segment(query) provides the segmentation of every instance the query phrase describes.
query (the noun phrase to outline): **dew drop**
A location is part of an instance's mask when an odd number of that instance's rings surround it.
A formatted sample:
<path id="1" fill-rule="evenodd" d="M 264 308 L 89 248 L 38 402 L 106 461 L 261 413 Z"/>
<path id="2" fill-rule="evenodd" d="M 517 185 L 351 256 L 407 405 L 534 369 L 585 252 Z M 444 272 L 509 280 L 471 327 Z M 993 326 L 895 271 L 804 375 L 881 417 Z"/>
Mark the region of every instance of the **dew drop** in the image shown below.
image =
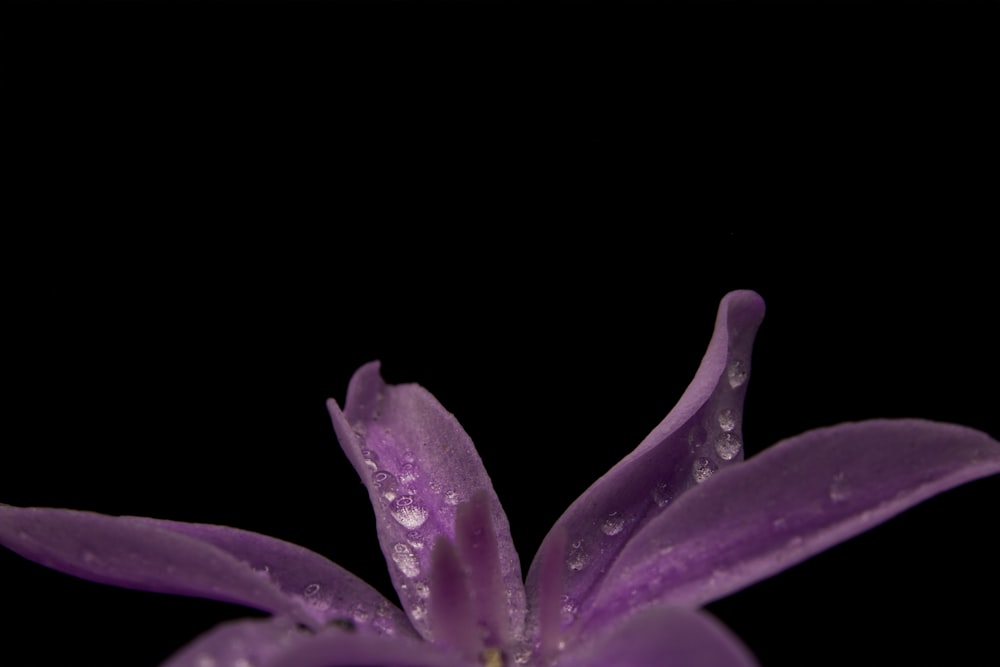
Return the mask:
<path id="1" fill-rule="evenodd" d="M 568 622 L 573 620 L 576 616 L 579 610 L 579 607 L 573 599 L 568 595 L 563 595 L 561 599 L 562 603 L 561 610 L 564 617 L 564 621 Z"/>
<path id="2" fill-rule="evenodd" d="M 735 458 L 741 450 L 742 444 L 738 437 L 729 432 L 724 432 L 718 436 L 715 442 L 715 449 L 721 459 L 729 461 Z"/>
<path id="3" fill-rule="evenodd" d="M 352 610 L 352 616 L 355 621 L 359 623 L 365 623 L 371 619 L 371 613 L 363 604 L 357 603 Z"/>
<path id="4" fill-rule="evenodd" d="M 392 559 L 396 564 L 404 575 L 408 577 L 416 577 L 420 572 L 419 561 L 406 544 L 398 543 L 393 546 Z"/>
<path id="5" fill-rule="evenodd" d="M 573 543 L 567 559 L 567 565 L 571 571 L 579 571 L 583 569 L 589 561 L 589 557 L 582 547 L 583 545 L 582 541 L 578 541 Z"/>
<path id="6" fill-rule="evenodd" d="M 696 483 L 702 483 L 711 477 L 718 468 L 718 465 L 706 458 L 702 457 L 695 460 L 692 467 L 692 471 L 693 477 Z"/>
<path id="7" fill-rule="evenodd" d="M 845 481 L 845 473 L 842 472 L 835 474 L 829 487 L 829 497 L 833 503 L 838 503 L 847 500 L 850 495 L 850 485 Z"/>
<path id="8" fill-rule="evenodd" d="M 398 483 L 396 478 L 390 473 L 383 470 L 379 470 L 372 475 L 373 484 L 380 492 L 383 497 L 390 501 L 396 499 L 398 488 Z"/>
<path id="9" fill-rule="evenodd" d="M 748 377 L 748 373 L 743 362 L 739 360 L 734 360 L 729 365 L 727 369 L 727 376 L 729 384 L 732 388 L 736 388 L 744 384 Z"/>
<path id="10" fill-rule="evenodd" d="M 720 427 L 723 431 L 729 432 L 734 430 L 736 426 L 736 420 L 734 412 L 730 409 L 727 408 L 720 411 L 717 416 L 717 420 Z"/>
<path id="11" fill-rule="evenodd" d="M 390 505 L 390 512 L 394 519 L 403 526 L 410 529 L 414 529 L 418 528 L 425 523 L 429 515 L 427 508 L 414 503 L 412 496 L 400 496 L 393 501 Z"/>
<path id="12" fill-rule="evenodd" d="M 413 530 L 408 532 L 406 536 L 409 543 L 411 547 L 418 550 L 424 548 L 424 543 L 422 534 L 419 531 Z"/>
<path id="13" fill-rule="evenodd" d="M 444 493 L 444 498 L 446 503 L 452 505 L 459 505 L 459 497 L 458 493 L 453 490 L 449 490 Z"/>
<path id="14" fill-rule="evenodd" d="M 532 654 L 531 650 L 526 648 L 522 648 L 513 653 L 513 657 L 516 664 L 522 665 L 526 664 L 530 661 Z"/>
<path id="15" fill-rule="evenodd" d="M 314 597 L 319 593 L 320 589 L 320 584 L 316 583 L 311 583 L 304 588 L 303 595 L 306 597 Z"/>
<path id="16" fill-rule="evenodd" d="M 375 473 L 378 469 L 378 455 L 373 451 L 369 449 L 362 449 L 361 453 L 363 457 L 363 461 L 364 465 L 370 468 Z"/>
<path id="17" fill-rule="evenodd" d="M 394 635 L 394 630 L 392 626 L 392 622 L 388 619 L 383 617 L 377 617 L 372 623 L 373 626 L 378 634 Z"/>
<path id="18" fill-rule="evenodd" d="M 417 582 L 415 585 L 415 591 L 418 597 L 422 599 L 426 599 L 429 598 L 430 592 L 430 588 L 426 583 L 422 582 Z"/>
<path id="19" fill-rule="evenodd" d="M 426 615 L 426 608 L 422 606 L 418 605 L 411 608 L 410 612 L 411 618 L 418 621 L 423 619 Z"/>
<path id="20" fill-rule="evenodd" d="M 399 479 L 400 483 L 408 484 L 414 481 L 417 476 L 415 467 L 413 463 L 404 463 L 401 468 Z"/>
<path id="21" fill-rule="evenodd" d="M 611 512 L 601 525 L 601 529 L 603 533 L 609 536 L 615 536 L 622 532 L 624 525 L 624 518 L 617 512 Z"/>
<path id="22" fill-rule="evenodd" d="M 671 497 L 669 493 L 669 488 L 667 482 L 660 482 L 654 487 L 652 495 L 654 501 L 658 507 L 664 507 L 671 501 Z"/>
<path id="23" fill-rule="evenodd" d="M 431 481 L 429 485 L 430 490 L 436 494 L 441 493 L 442 489 L 441 484 L 435 481 Z"/>

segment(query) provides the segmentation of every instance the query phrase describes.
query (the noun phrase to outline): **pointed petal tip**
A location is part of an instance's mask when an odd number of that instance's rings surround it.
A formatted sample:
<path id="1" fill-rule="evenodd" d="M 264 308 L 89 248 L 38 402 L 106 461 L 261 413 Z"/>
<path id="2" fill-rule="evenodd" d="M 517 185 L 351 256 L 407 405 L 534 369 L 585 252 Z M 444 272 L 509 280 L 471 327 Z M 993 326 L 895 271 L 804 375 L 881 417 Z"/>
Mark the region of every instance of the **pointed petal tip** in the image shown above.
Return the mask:
<path id="1" fill-rule="evenodd" d="M 760 294 L 751 290 L 736 290 L 726 294 L 721 301 L 719 310 L 721 315 L 725 312 L 727 325 L 729 328 L 743 329 L 751 328 L 755 330 L 760 325 L 766 310 L 766 305 Z"/>

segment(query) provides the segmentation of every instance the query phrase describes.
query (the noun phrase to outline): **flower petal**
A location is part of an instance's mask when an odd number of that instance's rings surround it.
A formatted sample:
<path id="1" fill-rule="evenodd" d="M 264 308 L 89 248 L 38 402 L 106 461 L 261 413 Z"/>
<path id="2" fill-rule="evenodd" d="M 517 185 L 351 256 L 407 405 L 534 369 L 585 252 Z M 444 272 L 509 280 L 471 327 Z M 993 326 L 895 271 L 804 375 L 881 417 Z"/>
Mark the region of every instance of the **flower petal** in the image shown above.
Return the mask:
<path id="1" fill-rule="evenodd" d="M 406 637 L 383 637 L 343 632 L 324 631 L 306 642 L 297 643 L 265 663 L 260 667 L 384 667 L 388 665 L 395 667 L 470 667 L 468 661 L 442 651 L 430 643 Z"/>
<path id="2" fill-rule="evenodd" d="M 305 548 L 264 535 L 231 527 L 135 517 L 126 517 L 132 520 L 186 535 L 215 546 L 247 564 L 256 574 L 266 576 L 289 596 L 300 598 L 324 622 L 346 619 L 359 628 L 369 628 L 377 633 L 417 635 L 401 610 L 363 580 L 322 556 Z"/>
<path id="3" fill-rule="evenodd" d="M 582 628 L 594 627 L 648 604 L 699 606 L 750 585 L 868 529 L 931 496 L 971 480 L 1000 472 L 1000 443 L 984 433 L 959 425 L 911 419 L 853 422 L 810 431 L 774 445 L 741 466 L 728 470 L 691 492 L 636 534 L 617 559 L 590 605 L 581 614 Z"/>
<path id="4" fill-rule="evenodd" d="M 707 613 L 700 611 L 666 607 L 653 607 L 619 621 L 600 631 L 593 640 L 586 640 L 568 650 L 553 664 L 577 667 L 660 667 L 664 665 L 674 665 L 682 667 L 753 667 L 757 664 L 751 653 L 728 629 Z"/>
<path id="5" fill-rule="evenodd" d="M 413 633 L 401 612 L 362 581 L 317 554 L 279 540 L 226 527 L 163 521 L 138 517 L 117 517 L 73 510 L 0 506 L 0 543 L 27 558 L 54 569 L 89 580 L 141 590 L 201 597 L 236 603 L 277 614 L 284 614 L 311 627 L 319 627 L 331 618 L 348 616 L 361 622 L 369 618 L 380 631 Z M 315 592 L 307 586 L 318 583 Z"/>
<path id="6" fill-rule="evenodd" d="M 540 556 L 559 529 L 567 535 L 565 609 L 572 611 L 586 602 L 603 574 L 632 535 L 677 500 L 679 496 L 715 472 L 742 459 L 741 434 L 741 414 L 750 365 L 751 346 L 764 313 L 764 304 L 759 295 L 750 291 L 736 291 L 726 295 L 720 303 L 713 336 L 697 373 L 676 406 L 637 448 L 597 481 L 566 510 L 546 537 L 529 570 L 527 584 L 533 627 L 539 594 Z M 571 613 L 565 622 L 573 622 Z"/>
<path id="7" fill-rule="evenodd" d="M 468 667 L 456 663 L 455 659 L 435 650 L 432 646 L 413 637 L 375 635 L 349 625 L 341 624 L 327 627 L 315 634 L 301 629 L 284 617 L 275 617 L 270 619 L 234 621 L 217 626 L 181 649 L 160 667 L 290 667 L 326 667 L 374 665 L 387 665 L 434 667 Z"/>
<path id="8" fill-rule="evenodd" d="M 480 491 L 486 494 L 495 534 L 511 634 L 519 637 L 523 625 L 525 601 L 519 560 L 510 535 L 509 524 L 482 463 L 470 439 L 453 415 L 447 412 L 428 391 L 415 384 L 386 385 L 380 376 L 378 361 L 361 367 L 350 381 L 344 413 L 332 399 L 327 403 L 339 442 L 368 489 L 377 519 L 377 530 L 395 588 L 415 628 L 429 639 L 428 618 L 419 611 L 425 608 L 431 564 L 430 550 L 440 535 L 454 542 L 457 507 Z"/>
<path id="9" fill-rule="evenodd" d="M 277 616 L 268 619 L 238 620 L 221 624 L 198 637 L 183 647 L 163 663 L 160 667 L 244 667 L 248 665 L 260 666 L 269 664 L 277 655 L 294 645 L 311 640 L 315 635 L 301 629 L 287 617 Z"/>

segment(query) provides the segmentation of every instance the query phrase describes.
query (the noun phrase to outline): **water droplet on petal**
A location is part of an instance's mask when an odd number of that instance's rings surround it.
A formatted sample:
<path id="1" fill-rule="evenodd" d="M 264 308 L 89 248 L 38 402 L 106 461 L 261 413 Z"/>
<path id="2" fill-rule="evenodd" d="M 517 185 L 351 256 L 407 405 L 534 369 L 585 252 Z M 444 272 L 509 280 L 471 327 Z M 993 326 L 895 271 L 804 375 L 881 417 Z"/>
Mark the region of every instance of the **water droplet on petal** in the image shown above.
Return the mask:
<path id="1" fill-rule="evenodd" d="M 617 512 L 611 512 L 601 525 L 601 529 L 603 533 L 609 536 L 615 536 L 622 532 L 624 525 L 624 518 Z"/>
<path id="2" fill-rule="evenodd" d="M 392 635 L 396 633 L 391 622 L 389 619 L 382 617 L 377 617 L 372 623 L 373 626 L 378 634 Z"/>
<path id="3" fill-rule="evenodd" d="M 843 471 L 834 475 L 829 488 L 829 497 L 833 503 L 838 503 L 847 500 L 851 494 L 849 484 L 846 480 Z"/>
<path id="4" fill-rule="evenodd" d="M 398 496 L 389 506 L 389 512 L 396 521 L 406 528 L 418 528 L 423 525 L 427 519 L 428 513 L 427 508 L 415 503 L 412 496 Z"/>
<path id="5" fill-rule="evenodd" d="M 567 559 L 567 565 L 571 570 L 576 571 L 582 570 L 589 561 L 589 556 L 583 549 L 583 544 L 581 540 L 573 543 Z"/>
<path id="6" fill-rule="evenodd" d="M 427 519 L 429 515 L 428 509 L 415 503 L 412 496 L 400 496 L 393 501 L 390 505 L 390 512 L 394 519 L 406 528 L 414 529 L 420 527 Z"/>
<path id="7" fill-rule="evenodd" d="M 666 482 L 659 482 L 654 488 L 652 495 L 654 501 L 658 507 L 665 507 L 670 502 L 671 498 L 668 485 Z"/>
<path id="8" fill-rule="evenodd" d="M 729 432 L 724 432 L 717 437 L 715 443 L 715 449 L 721 459 L 728 461 L 736 457 L 741 450 L 742 444 L 738 437 Z"/>
<path id="9" fill-rule="evenodd" d="M 418 550 L 424 548 L 424 543 L 422 534 L 419 531 L 413 530 L 408 532 L 406 536 L 409 543 L 411 547 Z"/>
<path id="10" fill-rule="evenodd" d="M 459 504 L 459 497 L 458 493 L 453 490 L 449 490 L 444 493 L 445 502 L 451 505 L 455 505 Z"/>
<path id="11" fill-rule="evenodd" d="M 514 652 L 513 656 L 515 663 L 521 665 L 526 664 L 530 661 L 532 654 L 531 650 L 527 648 L 523 648 Z"/>
<path id="12" fill-rule="evenodd" d="M 361 453 L 363 457 L 363 461 L 364 465 L 370 468 L 375 473 L 378 469 L 378 455 L 373 451 L 369 449 L 362 449 Z"/>
<path id="13" fill-rule="evenodd" d="M 736 388 L 744 384 L 748 377 L 748 373 L 743 362 L 739 360 L 734 360 L 729 365 L 727 369 L 727 376 L 729 383 L 732 388 Z"/>
<path id="14" fill-rule="evenodd" d="M 717 416 L 717 420 L 719 425 L 722 430 L 727 432 L 735 430 L 736 425 L 736 420 L 734 412 L 730 409 L 727 408 L 720 411 Z"/>
<path id="15" fill-rule="evenodd" d="M 370 620 L 371 614 L 369 610 L 362 604 L 358 603 L 354 607 L 352 611 L 352 616 L 355 621 L 359 623 L 364 623 Z"/>
<path id="16" fill-rule="evenodd" d="M 426 616 L 426 608 L 418 605 L 411 608 L 410 612 L 411 618 L 418 621 L 422 619 Z"/>
<path id="17" fill-rule="evenodd" d="M 698 483 L 702 483 L 711 477 L 714 472 L 718 469 L 718 465 L 706 458 L 702 457 L 695 460 L 692 467 L 692 472 L 694 480 Z"/>
<path id="18" fill-rule="evenodd" d="M 379 491 L 383 497 L 390 501 L 395 500 L 398 489 L 398 483 L 396 478 L 390 473 L 383 470 L 379 470 L 372 475 L 373 484 Z"/>
<path id="19" fill-rule="evenodd" d="M 579 610 L 578 604 L 568 595 L 562 595 L 562 603 L 561 610 L 563 614 L 564 622 L 571 622 L 576 616 Z"/>
<path id="20" fill-rule="evenodd" d="M 312 597 L 316 596 L 319 592 L 321 587 L 319 583 L 311 583 L 304 588 L 303 595 L 306 597 Z"/>
<path id="21" fill-rule="evenodd" d="M 416 577 L 420 572 L 419 561 L 406 544 L 398 543 L 393 546 L 392 559 L 406 577 Z"/>
<path id="22" fill-rule="evenodd" d="M 404 463 L 401 468 L 399 479 L 399 483 L 408 484 L 414 481 L 417 477 L 415 464 L 411 463 Z"/>
<path id="23" fill-rule="evenodd" d="M 430 592 L 430 588 L 426 583 L 422 582 L 417 582 L 415 585 L 415 591 L 418 597 L 422 599 L 426 599 L 429 598 Z"/>

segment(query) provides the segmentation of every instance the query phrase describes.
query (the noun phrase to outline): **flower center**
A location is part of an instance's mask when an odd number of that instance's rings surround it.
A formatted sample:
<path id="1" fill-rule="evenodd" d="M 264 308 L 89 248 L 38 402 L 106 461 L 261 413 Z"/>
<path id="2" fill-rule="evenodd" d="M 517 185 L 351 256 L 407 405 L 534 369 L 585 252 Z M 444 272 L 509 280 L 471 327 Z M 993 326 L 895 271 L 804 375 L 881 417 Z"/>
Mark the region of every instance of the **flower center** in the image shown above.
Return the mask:
<path id="1" fill-rule="evenodd" d="M 479 662 L 485 667 L 503 667 L 503 658 L 501 650 L 496 647 L 488 647 L 481 652 L 479 656 Z"/>

